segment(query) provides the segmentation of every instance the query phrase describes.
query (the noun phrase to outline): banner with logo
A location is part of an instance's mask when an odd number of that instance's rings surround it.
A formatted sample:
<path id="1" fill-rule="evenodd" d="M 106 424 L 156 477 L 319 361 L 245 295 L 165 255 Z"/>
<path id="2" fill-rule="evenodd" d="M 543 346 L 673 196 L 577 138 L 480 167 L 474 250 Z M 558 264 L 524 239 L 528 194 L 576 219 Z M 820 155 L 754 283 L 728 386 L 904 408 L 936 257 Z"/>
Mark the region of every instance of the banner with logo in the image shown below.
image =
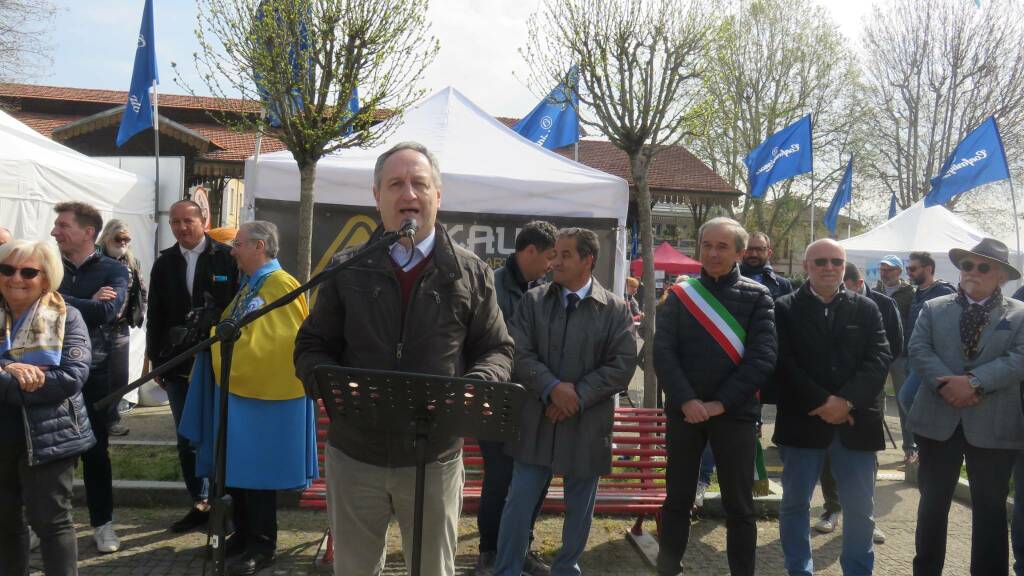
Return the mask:
<path id="1" fill-rule="evenodd" d="M 570 145 L 579 141 L 578 99 L 576 85 L 579 76 L 575 65 L 569 72 L 567 77 L 568 87 L 566 82 L 561 83 L 525 117 L 512 127 L 512 130 L 526 138 L 548 149 L 555 149 Z"/>
<path id="2" fill-rule="evenodd" d="M 744 162 L 748 169 L 751 197 L 760 198 L 764 196 L 768 188 L 772 184 L 813 170 L 811 115 L 808 114 L 792 124 L 773 134 L 747 155 Z"/>
<path id="3" fill-rule="evenodd" d="M 158 74 L 155 50 L 155 42 L 152 0 L 146 0 L 138 37 L 132 77 L 127 100 L 115 144 L 120 147 L 137 133 L 154 126 L 152 105 L 150 98 L 150 89 L 158 80 Z"/>
<path id="4" fill-rule="evenodd" d="M 440 211 L 437 218 L 446 228 L 453 241 L 474 252 L 493 269 L 500 267 L 514 251 L 516 236 L 524 224 L 538 217 L 531 215 L 515 215 Z M 314 208 L 314 228 L 312 242 L 312 272 L 316 273 L 326 267 L 334 254 L 345 248 L 365 243 L 380 222 L 378 214 L 374 208 L 317 203 Z M 294 270 L 298 231 L 298 202 L 256 199 L 256 219 L 273 221 L 278 227 L 280 238 L 279 260 L 286 270 Z M 577 226 L 592 229 L 598 236 L 600 247 L 594 275 L 602 285 L 611 288 L 613 284 L 616 247 L 615 219 L 587 218 L 543 217 L 558 228 Z"/>
<path id="5" fill-rule="evenodd" d="M 995 118 L 990 116 L 959 143 L 945 163 L 937 176 L 931 180 L 932 187 L 924 200 L 926 207 L 944 204 L 958 195 L 981 185 L 1001 180 L 1009 179 L 1010 175 L 1003 146 Z"/>

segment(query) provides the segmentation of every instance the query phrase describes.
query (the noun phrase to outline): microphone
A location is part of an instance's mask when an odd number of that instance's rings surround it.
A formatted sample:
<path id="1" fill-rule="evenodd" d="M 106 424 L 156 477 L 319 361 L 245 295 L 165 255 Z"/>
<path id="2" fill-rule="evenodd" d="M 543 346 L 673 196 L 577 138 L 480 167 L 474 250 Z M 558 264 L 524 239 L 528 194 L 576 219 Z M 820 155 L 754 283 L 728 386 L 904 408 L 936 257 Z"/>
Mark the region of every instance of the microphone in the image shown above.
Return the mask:
<path id="1" fill-rule="evenodd" d="M 404 219 L 398 233 L 400 238 L 404 237 L 411 239 L 413 238 L 418 230 L 418 225 L 416 221 L 412 219 Z"/>

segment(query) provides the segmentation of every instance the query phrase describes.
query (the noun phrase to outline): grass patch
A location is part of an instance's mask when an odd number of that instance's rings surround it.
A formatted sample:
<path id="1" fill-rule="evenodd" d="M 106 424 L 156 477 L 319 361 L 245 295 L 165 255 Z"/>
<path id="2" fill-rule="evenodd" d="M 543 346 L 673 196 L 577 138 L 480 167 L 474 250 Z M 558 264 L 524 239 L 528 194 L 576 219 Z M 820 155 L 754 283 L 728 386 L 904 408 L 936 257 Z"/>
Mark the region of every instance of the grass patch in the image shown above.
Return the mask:
<path id="1" fill-rule="evenodd" d="M 111 445 L 109 449 L 111 459 L 113 479 L 118 480 L 177 481 L 183 481 L 176 447 L 166 446 Z M 81 466 L 75 469 L 75 476 L 79 479 L 82 475 Z"/>

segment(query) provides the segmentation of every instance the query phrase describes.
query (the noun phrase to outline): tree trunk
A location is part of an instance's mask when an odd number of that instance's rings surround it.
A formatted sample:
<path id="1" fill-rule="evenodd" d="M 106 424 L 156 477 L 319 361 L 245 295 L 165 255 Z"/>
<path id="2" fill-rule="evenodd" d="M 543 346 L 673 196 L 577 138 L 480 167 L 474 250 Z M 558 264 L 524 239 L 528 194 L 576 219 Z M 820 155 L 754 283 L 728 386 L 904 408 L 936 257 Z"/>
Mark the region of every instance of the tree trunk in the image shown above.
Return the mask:
<path id="1" fill-rule="evenodd" d="M 631 170 L 636 189 L 636 197 L 638 209 L 638 221 L 641 243 L 641 254 L 643 261 L 642 290 L 642 301 L 645 314 L 641 337 L 643 338 L 645 351 L 642 368 L 644 376 L 643 407 L 656 407 L 658 399 L 657 379 L 654 369 L 653 348 L 655 329 L 656 303 L 653 246 L 653 234 L 651 198 L 647 177 L 649 160 L 639 152 L 630 153 Z"/>
<path id="2" fill-rule="evenodd" d="M 299 282 L 304 282 L 309 278 L 311 265 L 311 245 L 313 229 L 314 205 L 314 186 L 316 171 L 316 161 L 308 161 L 300 164 L 300 197 L 298 221 L 297 256 L 295 275 Z"/>

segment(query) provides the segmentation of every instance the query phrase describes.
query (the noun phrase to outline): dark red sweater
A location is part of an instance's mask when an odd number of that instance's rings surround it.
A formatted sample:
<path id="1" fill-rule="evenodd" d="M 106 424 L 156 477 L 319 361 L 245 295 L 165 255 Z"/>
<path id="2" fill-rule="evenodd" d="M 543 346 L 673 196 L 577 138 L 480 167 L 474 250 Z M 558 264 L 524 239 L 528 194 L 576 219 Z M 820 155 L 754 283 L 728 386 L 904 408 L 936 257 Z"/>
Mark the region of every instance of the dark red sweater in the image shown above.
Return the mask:
<path id="1" fill-rule="evenodd" d="M 403 271 L 399 264 L 392 259 L 391 262 L 400 285 L 402 305 L 401 314 L 403 325 L 405 316 L 413 290 L 418 279 L 431 259 L 432 254 L 430 254 L 408 271 Z"/>

